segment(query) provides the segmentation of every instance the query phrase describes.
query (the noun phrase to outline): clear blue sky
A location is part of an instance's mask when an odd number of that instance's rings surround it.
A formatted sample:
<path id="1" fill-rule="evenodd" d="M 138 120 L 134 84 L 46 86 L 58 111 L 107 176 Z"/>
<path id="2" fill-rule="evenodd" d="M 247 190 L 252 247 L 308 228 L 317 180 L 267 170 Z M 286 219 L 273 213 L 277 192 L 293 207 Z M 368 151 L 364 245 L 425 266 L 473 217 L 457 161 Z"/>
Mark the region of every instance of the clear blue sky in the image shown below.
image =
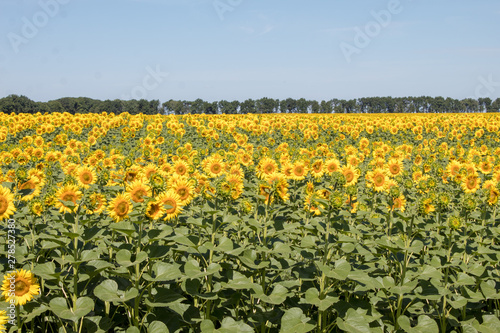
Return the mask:
<path id="1" fill-rule="evenodd" d="M 500 0 L 382 0 L 108 0 L 0 0 L 0 98 L 12 94 L 24 95 L 36 101 L 46 101 L 63 97 L 89 97 L 103 100 L 140 98 L 166 100 L 191 100 L 201 98 L 207 101 L 257 99 L 263 97 L 283 99 L 290 97 L 320 100 L 380 96 L 439 96 L 457 98 L 500 97 Z"/>

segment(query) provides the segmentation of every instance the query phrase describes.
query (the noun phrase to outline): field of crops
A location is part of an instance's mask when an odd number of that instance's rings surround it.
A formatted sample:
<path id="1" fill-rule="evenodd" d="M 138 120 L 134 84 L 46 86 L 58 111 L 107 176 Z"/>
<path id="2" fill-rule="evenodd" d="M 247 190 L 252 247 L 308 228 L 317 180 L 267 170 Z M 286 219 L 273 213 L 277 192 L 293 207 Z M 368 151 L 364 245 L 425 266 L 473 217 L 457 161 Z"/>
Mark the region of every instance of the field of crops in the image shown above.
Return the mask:
<path id="1" fill-rule="evenodd" d="M 500 218 L 497 213 L 500 190 L 500 114 L 387 115 L 193 115 L 175 116 L 113 115 L 101 114 L 0 115 L 0 242 L 1 288 L 0 328 L 12 331 L 21 325 L 24 332 L 350 332 L 497 332 L 500 325 Z"/>

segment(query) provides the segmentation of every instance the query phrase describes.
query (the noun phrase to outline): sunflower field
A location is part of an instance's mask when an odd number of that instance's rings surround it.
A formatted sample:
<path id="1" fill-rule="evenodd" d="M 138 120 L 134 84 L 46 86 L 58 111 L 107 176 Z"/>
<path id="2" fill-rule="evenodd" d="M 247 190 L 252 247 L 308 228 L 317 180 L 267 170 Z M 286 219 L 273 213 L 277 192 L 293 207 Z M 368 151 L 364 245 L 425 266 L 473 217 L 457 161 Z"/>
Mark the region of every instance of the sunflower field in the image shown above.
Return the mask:
<path id="1" fill-rule="evenodd" d="M 500 114 L 300 114 L 204 115 L 56 114 L 0 114 L 0 244 L 1 289 L 0 330 L 30 332 L 214 332 L 498 332 L 500 324 L 500 219 L 498 211 L 500 192 Z"/>

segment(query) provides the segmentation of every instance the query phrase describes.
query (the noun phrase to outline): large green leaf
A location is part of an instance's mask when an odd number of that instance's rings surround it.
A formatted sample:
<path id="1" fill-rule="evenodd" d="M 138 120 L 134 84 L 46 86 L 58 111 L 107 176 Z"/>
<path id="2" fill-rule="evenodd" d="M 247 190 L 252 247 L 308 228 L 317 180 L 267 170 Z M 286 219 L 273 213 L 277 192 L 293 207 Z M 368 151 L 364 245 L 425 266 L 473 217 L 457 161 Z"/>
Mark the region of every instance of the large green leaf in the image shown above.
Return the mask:
<path id="1" fill-rule="evenodd" d="M 52 312 L 57 316 L 63 319 L 68 320 L 75 322 L 87 314 L 92 310 L 94 306 L 94 302 L 91 298 L 87 297 L 82 297 L 77 299 L 76 303 L 76 307 L 69 308 L 66 299 L 62 297 L 58 297 L 52 299 L 49 303 L 49 307 Z"/>
<path id="2" fill-rule="evenodd" d="M 147 259 L 148 257 L 147 253 L 143 251 L 139 252 L 137 255 L 133 254 L 128 250 L 124 249 L 120 249 L 116 254 L 116 262 L 120 265 L 124 267 L 129 267 L 134 265 L 139 264 Z"/>
<path id="3" fill-rule="evenodd" d="M 337 317 L 337 324 L 339 328 L 347 332 L 354 333 L 371 333 L 372 331 L 369 325 L 370 322 L 367 320 L 365 316 L 359 313 L 355 310 L 351 308 L 347 312 L 345 318 Z"/>
<path id="4" fill-rule="evenodd" d="M 286 310 L 281 320 L 281 327 L 280 332 L 287 333 L 305 333 L 311 331 L 315 329 L 316 325 L 311 319 L 306 316 L 300 308 L 295 307 L 290 309 Z"/>
<path id="5" fill-rule="evenodd" d="M 119 290 L 117 282 L 113 280 L 109 279 L 104 281 L 100 284 L 94 289 L 94 295 L 100 299 L 104 301 L 113 302 L 125 302 L 130 299 L 134 298 L 138 295 L 138 291 L 136 288 L 132 288 L 126 291 Z"/>
<path id="6" fill-rule="evenodd" d="M 398 323 L 402 329 L 409 333 L 439 333 L 439 328 L 437 322 L 433 319 L 426 315 L 420 315 L 418 318 L 418 322 L 415 327 L 411 327 L 410 321 L 411 320 L 407 317 L 403 315 L 398 318 Z"/>

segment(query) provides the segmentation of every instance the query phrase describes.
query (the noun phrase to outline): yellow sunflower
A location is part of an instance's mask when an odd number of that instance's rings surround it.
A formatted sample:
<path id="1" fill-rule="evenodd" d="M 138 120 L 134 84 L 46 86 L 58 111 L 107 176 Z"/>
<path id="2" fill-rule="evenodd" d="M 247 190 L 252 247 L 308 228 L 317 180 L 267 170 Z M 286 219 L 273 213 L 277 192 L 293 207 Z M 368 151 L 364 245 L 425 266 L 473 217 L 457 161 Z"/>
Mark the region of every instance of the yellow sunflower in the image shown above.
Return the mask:
<path id="1" fill-rule="evenodd" d="M 82 193 L 76 185 L 69 184 L 64 186 L 57 191 L 55 195 L 57 200 L 54 207 L 59 208 L 60 213 L 70 213 L 77 210 L 78 206 L 77 201 L 81 199 Z M 74 206 L 73 210 L 62 201 L 72 202 Z"/>
<path id="2" fill-rule="evenodd" d="M 285 175 L 276 172 L 271 175 L 268 179 L 268 183 L 272 185 L 275 190 L 275 192 L 278 196 L 279 198 L 285 202 L 289 200 L 290 197 L 288 193 L 288 183 L 286 179 Z"/>
<path id="3" fill-rule="evenodd" d="M 169 220 L 174 218 L 178 216 L 182 211 L 182 209 L 179 196 L 178 195 L 175 191 L 171 190 L 167 190 L 169 191 L 164 192 L 158 197 L 158 201 L 162 203 L 165 207 L 166 205 L 165 211 L 166 215 L 164 219 Z"/>
<path id="4" fill-rule="evenodd" d="M 398 197 L 393 199 L 393 203 L 392 207 L 389 208 L 392 210 L 398 209 L 403 212 L 404 212 L 406 203 L 406 200 L 404 196 L 402 195 Z"/>
<path id="5" fill-rule="evenodd" d="M 146 184 L 140 180 L 136 180 L 127 186 L 127 192 L 130 196 L 130 199 L 135 202 L 139 203 L 144 201 L 144 197 L 151 197 L 152 193 L 151 192 L 151 188 Z"/>
<path id="6" fill-rule="evenodd" d="M 322 159 L 317 159 L 319 160 L 316 160 L 312 163 L 310 171 L 312 176 L 318 179 L 322 177 L 324 173 L 325 167 Z"/>
<path id="7" fill-rule="evenodd" d="M 6 331 L 6 326 L 5 326 L 9 320 L 9 318 L 6 314 L 6 312 L 7 311 L 3 310 L 1 311 L 0 312 L 0 332 Z"/>
<path id="8" fill-rule="evenodd" d="M 371 185 L 375 191 L 379 192 L 385 190 L 387 186 L 388 178 L 387 173 L 384 169 L 378 168 L 376 168 L 376 169 L 372 171 L 367 173 L 367 176 L 371 182 Z"/>
<path id="9" fill-rule="evenodd" d="M 330 159 L 325 162 L 325 170 L 329 173 L 331 173 L 339 171 L 340 167 L 340 162 L 336 159 Z"/>
<path id="10" fill-rule="evenodd" d="M 210 177 L 215 178 L 224 174 L 225 164 L 220 157 L 221 156 L 215 155 L 217 156 L 210 157 L 204 162 L 205 166 L 204 168 L 206 173 L 210 176 Z"/>
<path id="11" fill-rule="evenodd" d="M 173 164 L 173 172 L 177 174 L 179 176 L 187 176 L 188 170 L 189 170 L 189 166 L 187 162 L 183 160 L 179 160 Z"/>
<path id="12" fill-rule="evenodd" d="M 245 178 L 234 174 L 231 174 L 227 176 L 226 180 L 230 187 L 230 189 L 231 197 L 235 200 L 240 197 L 243 192 L 244 187 L 243 180 Z"/>
<path id="13" fill-rule="evenodd" d="M 76 172 L 76 176 L 78 183 L 81 187 L 88 188 L 90 185 L 95 183 L 97 179 L 96 173 L 94 169 L 86 166 L 81 166 L 77 168 Z"/>
<path id="14" fill-rule="evenodd" d="M 14 203 L 14 196 L 9 189 L 4 187 L 0 184 L 0 221 L 4 219 L 6 219 L 13 215 L 16 210 Z"/>
<path id="15" fill-rule="evenodd" d="M 111 217 L 117 222 L 121 221 L 128 217 L 128 215 L 131 209 L 130 196 L 128 193 L 123 193 L 118 195 L 109 203 L 107 209 L 109 213 L 110 217 Z"/>
<path id="16" fill-rule="evenodd" d="M 389 172 L 390 176 L 394 177 L 400 175 L 403 171 L 403 164 L 402 160 L 391 158 L 387 163 L 387 169 Z"/>
<path id="17" fill-rule="evenodd" d="M 40 294 L 40 287 L 37 283 L 37 280 L 30 271 L 22 269 L 5 275 L 1 289 L 6 302 L 10 303 L 13 299 L 15 305 L 25 305 L 27 302 L 32 300 L 34 295 Z M 10 292 L 15 289 L 14 293 Z"/>
<path id="18" fill-rule="evenodd" d="M 172 184 L 171 188 L 176 192 L 179 197 L 181 206 L 185 206 L 191 202 L 191 201 L 194 197 L 194 182 L 190 181 L 185 178 L 179 178 Z"/>
<path id="19" fill-rule="evenodd" d="M 462 181 L 461 186 L 465 193 L 474 193 L 479 189 L 480 185 L 480 178 L 475 174 L 468 174 Z"/>
<path id="20" fill-rule="evenodd" d="M 360 175 L 360 170 L 351 165 L 345 165 L 341 170 L 341 171 L 344 176 L 346 180 L 346 182 L 345 186 L 355 185 Z"/>
<path id="21" fill-rule="evenodd" d="M 292 179 L 297 180 L 303 180 L 306 176 L 308 172 L 308 168 L 307 167 L 303 161 L 298 161 L 293 164 L 292 173 Z"/>
<path id="22" fill-rule="evenodd" d="M 261 179 L 267 179 L 267 177 L 274 173 L 278 171 L 278 166 L 275 160 L 271 158 L 267 157 L 264 157 L 259 163 L 257 167 L 257 176 Z"/>
<path id="23" fill-rule="evenodd" d="M 154 220 L 156 220 L 163 216 L 165 212 L 165 209 L 161 201 L 157 200 L 156 202 L 152 200 L 147 203 L 146 210 L 146 215 L 149 219 Z"/>
<path id="24" fill-rule="evenodd" d="M 90 197 L 90 206 L 88 211 L 86 212 L 89 214 L 99 214 L 103 212 L 105 208 L 106 204 L 106 199 L 104 195 L 100 193 L 93 193 Z"/>
<path id="25" fill-rule="evenodd" d="M 492 187 L 489 192 L 488 204 L 492 206 L 498 203 L 500 195 L 500 191 L 495 187 Z"/>
<path id="26" fill-rule="evenodd" d="M 22 201 L 30 201 L 40 195 L 42 186 L 43 188 L 43 183 L 40 178 L 36 175 L 32 175 L 29 180 L 21 184 L 19 184 L 18 189 L 21 190 L 33 190 L 31 193 L 23 195 L 21 198 Z"/>

